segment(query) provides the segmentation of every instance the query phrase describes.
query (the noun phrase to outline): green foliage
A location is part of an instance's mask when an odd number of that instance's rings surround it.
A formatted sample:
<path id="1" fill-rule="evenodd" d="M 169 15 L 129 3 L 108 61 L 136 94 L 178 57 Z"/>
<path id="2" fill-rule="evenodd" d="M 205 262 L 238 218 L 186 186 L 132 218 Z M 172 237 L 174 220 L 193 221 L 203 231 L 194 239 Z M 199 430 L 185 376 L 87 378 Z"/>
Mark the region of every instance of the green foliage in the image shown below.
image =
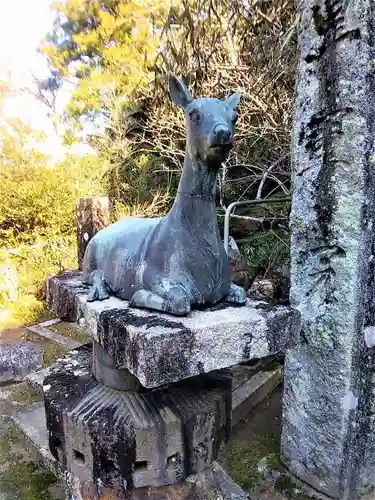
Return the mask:
<path id="1" fill-rule="evenodd" d="M 48 36 L 42 49 L 55 69 L 63 77 L 74 77 L 78 79 L 78 85 L 68 106 L 68 113 L 75 118 L 85 115 L 89 115 L 107 109 L 111 99 L 121 97 L 126 102 L 134 88 L 147 82 L 151 76 L 150 69 L 154 61 L 159 42 L 158 29 L 166 14 L 167 0 L 67 0 L 52 3 L 56 16 L 53 32 Z"/>
<path id="2" fill-rule="evenodd" d="M 189 85 L 195 95 L 225 98 L 233 91 L 238 91 L 242 94 L 237 125 L 237 141 L 222 173 L 221 194 L 222 203 L 226 205 L 239 198 L 248 199 L 255 198 L 264 174 L 269 171 L 259 197 L 265 197 L 274 188 L 288 192 L 290 175 L 289 166 L 289 156 L 295 74 L 297 17 L 294 0 L 282 0 L 246 2 L 235 2 L 231 0 L 183 0 L 175 3 L 165 24 L 161 42 L 161 48 L 155 63 L 156 74 L 155 83 L 149 93 L 147 130 L 150 143 L 155 144 L 161 157 L 172 168 L 181 161 L 180 151 L 183 146 L 184 122 L 182 114 L 169 105 L 165 90 L 166 75 L 171 71 L 181 75 Z"/>
<path id="3" fill-rule="evenodd" d="M 64 77 L 74 78 L 77 84 L 67 108 L 68 115 L 73 119 L 71 127 L 77 127 L 77 122 L 82 117 L 94 119 L 98 113 L 106 119 L 107 127 L 104 137 L 93 137 L 93 144 L 100 156 L 109 166 L 106 178 L 110 197 L 122 213 L 136 212 L 151 213 L 158 206 L 161 213 L 168 207 L 169 189 L 174 180 L 147 142 L 134 140 L 130 136 L 129 118 L 143 88 L 147 88 L 153 77 L 152 67 L 159 47 L 161 29 L 167 16 L 168 0 L 67 0 L 53 3 L 56 16 L 53 32 L 46 38 L 42 51 L 46 54 L 54 73 Z M 74 142 L 74 134 L 70 130 L 65 137 L 66 144 Z"/>
<path id="4" fill-rule="evenodd" d="M 176 176 L 164 168 L 164 164 L 161 158 L 141 142 L 132 137 L 127 137 L 127 129 L 124 125 L 122 112 L 114 106 L 111 110 L 111 117 L 105 137 L 96 140 L 94 146 L 108 166 L 106 181 L 109 196 L 117 208 L 121 207 L 120 213 L 127 214 L 160 215 L 164 213 L 168 207 L 176 180 Z"/>
<path id="5" fill-rule="evenodd" d="M 10 295 L 10 284 L 5 281 L 5 272 L 0 287 L 0 302 L 2 311 L 8 311 L 7 315 L 0 316 L 0 326 L 31 322 L 44 310 L 45 288 L 46 278 L 64 269 L 76 267 L 75 200 L 83 195 L 97 195 L 105 192 L 103 177 L 106 167 L 95 155 L 88 155 L 81 157 L 67 156 L 64 160 L 57 163 L 37 149 L 38 134 L 20 121 L 7 124 L 1 128 L 0 167 L 0 268 L 13 270 L 17 278 L 18 296 L 16 301 Z"/>
<path id="6" fill-rule="evenodd" d="M 100 194 L 103 169 L 96 157 L 88 155 L 80 158 L 69 156 L 62 162 L 53 164 L 48 156 L 38 151 L 31 142 L 37 139 L 36 134 L 21 123 L 15 122 L 11 128 L 5 127 L 1 130 L 2 142 L 0 153 L 0 246 L 12 247 L 21 244 L 33 244 L 38 238 L 55 239 L 60 235 L 65 236 L 71 234 L 74 226 L 74 205 L 76 198 L 81 195 Z"/>
<path id="7" fill-rule="evenodd" d="M 53 32 L 47 36 L 42 48 L 51 66 L 51 78 L 40 86 L 44 99 L 53 86 L 57 89 L 65 79 L 75 82 L 76 86 L 66 111 L 71 124 L 63 139 L 68 146 L 77 141 L 75 131 L 85 119 L 106 118 L 106 131 L 101 137 L 91 137 L 97 154 L 79 158 L 71 156 L 57 163 L 37 149 L 38 134 L 19 122 L 2 127 L 0 154 L 0 252 L 0 267 L 6 260 L 18 275 L 19 299 L 14 303 L 6 283 L 0 283 L 0 307 L 9 311 L 6 322 L 31 322 L 42 312 L 46 277 L 68 267 L 75 267 L 75 200 L 82 195 L 110 194 L 113 221 L 124 215 L 156 216 L 166 212 L 174 195 L 184 155 L 185 129 L 183 114 L 172 106 L 166 92 L 166 74 L 171 71 L 183 76 L 195 94 L 225 98 L 233 91 L 242 91 L 237 140 L 220 176 L 220 207 L 225 208 L 232 200 L 266 197 L 289 192 L 289 148 L 294 80 L 296 16 L 293 0 L 242 3 L 225 0 L 180 0 L 172 3 L 167 0 L 58 0 L 53 5 L 56 16 Z M 259 231 L 251 235 L 251 242 L 243 247 L 253 274 L 266 274 L 288 259 L 288 232 L 284 231 L 266 234 Z M 2 95 L 7 89 L 0 84 L 0 105 Z M 268 219 L 278 215 L 265 214 Z"/>
<path id="8" fill-rule="evenodd" d="M 259 276 L 268 277 L 277 267 L 289 264 L 290 254 L 289 239 L 289 235 L 287 231 L 282 229 L 277 229 L 271 231 L 250 233 L 247 242 L 241 246 L 241 250 L 248 264 L 249 272 L 251 276 Z"/>
<path id="9" fill-rule="evenodd" d="M 36 454 L 29 451 L 25 445 L 24 438 L 13 424 L 4 419 L 0 430 L 0 467 L 2 472 L 0 478 L 0 487 L 3 499 L 9 499 L 50 500 L 57 498 L 50 493 L 50 486 L 57 484 L 56 477 L 50 472 L 43 468 Z M 36 392 L 28 387 L 23 387 L 24 397 L 31 401 L 30 394 Z M 20 393 L 20 387 L 21 383 L 17 389 Z"/>

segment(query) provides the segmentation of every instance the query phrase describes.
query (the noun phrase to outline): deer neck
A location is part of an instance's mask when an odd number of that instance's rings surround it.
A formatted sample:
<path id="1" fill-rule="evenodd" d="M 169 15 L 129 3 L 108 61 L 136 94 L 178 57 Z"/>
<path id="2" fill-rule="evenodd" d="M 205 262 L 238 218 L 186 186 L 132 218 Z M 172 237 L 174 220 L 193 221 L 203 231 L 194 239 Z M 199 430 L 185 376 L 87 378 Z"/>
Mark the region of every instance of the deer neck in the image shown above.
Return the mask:
<path id="1" fill-rule="evenodd" d="M 175 201 L 170 213 L 171 216 L 176 216 L 185 221 L 189 226 L 193 225 L 212 230 L 213 226 L 217 227 L 217 219 L 215 199 L 216 184 L 219 166 L 211 165 L 209 166 L 199 158 L 193 156 L 187 147 L 185 156 L 184 165 Z"/>
<path id="2" fill-rule="evenodd" d="M 216 182 L 220 165 L 209 165 L 200 158 L 192 154 L 189 144 L 187 144 L 183 169 L 179 184 L 178 194 L 200 198 L 209 201 L 215 202 Z"/>

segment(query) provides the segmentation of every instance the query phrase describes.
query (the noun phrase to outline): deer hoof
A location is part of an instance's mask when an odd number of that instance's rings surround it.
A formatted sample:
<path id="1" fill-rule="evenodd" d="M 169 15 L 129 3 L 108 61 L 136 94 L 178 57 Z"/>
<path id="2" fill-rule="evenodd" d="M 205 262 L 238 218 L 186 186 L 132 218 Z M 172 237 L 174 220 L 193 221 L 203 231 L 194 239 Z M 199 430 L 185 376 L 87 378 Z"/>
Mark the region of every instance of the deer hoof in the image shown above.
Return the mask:
<path id="1" fill-rule="evenodd" d="M 101 301 L 106 299 L 110 297 L 109 296 L 108 292 L 104 283 L 100 285 L 98 284 L 93 284 L 90 289 L 87 297 L 87 301 L 90 302 L 97 300 Z"/>
<path id="2" fill-rule="evenodd" d="M 133 307 L 157 310 L 161 312 L 165 312 L 179 316 L 183 316 L 189 313 L 191 308 L 190 303 L 186 294 L 183 289 L 177 286 L 172 286 L 168 292 L 167 296 L 162 297 L 156 293 L 143 289 L 136 291 L 129 302 L 129 306 Z"/>
<path id="3" fill-rule="evenodd" d="M 231 282 L 229 293 L 225 299 L 225 301 L 232 304 L 241 305 L 245 305 L 247 300 L 245 290 L 241 287 L 232 283 Z"/>
<path id="4" fill-rule="evenodd" d="M 109 296 L 107 285 L 105 280 L 101 271 L 97 270 L 92 273 L 91 277 L 91 281 L 92 285 L 90 289 L 87 297 L 87 301 L 90 302 L 97 300 L 101 301 L 107 299 Z"/>
<path id="5" fill-rule="evenodd" d="M 182 286 L 176 284 L 172 285 L 168 292 L 163 294 L 164 302 L 163 307 L 163 311 L 176 315 L 181 316 L 187 315 L 191 311 L 191 306 L 189 298 L 185 290 Z"/>
<path id="6" fill-rule="evenodd" d="M 191 310 L 191 303 L 189 295 L 185 288 L 180 282 L 167 279 L 164 279 L 157 282 L 153 283 L 152 288 L 154 293 L 156 293 L 164 299 L 162 311 L 179 316 L 187 315 Z"/>

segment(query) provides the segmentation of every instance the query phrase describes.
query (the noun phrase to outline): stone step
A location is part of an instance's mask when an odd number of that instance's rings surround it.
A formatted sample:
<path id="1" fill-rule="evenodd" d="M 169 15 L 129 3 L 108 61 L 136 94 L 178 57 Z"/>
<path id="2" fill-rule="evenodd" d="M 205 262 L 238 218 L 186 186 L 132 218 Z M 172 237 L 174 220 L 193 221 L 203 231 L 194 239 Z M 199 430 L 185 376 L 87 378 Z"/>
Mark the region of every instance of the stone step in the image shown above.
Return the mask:
<path id="1" fill-rule="evenodd" d="M 8 415 L 0 417 L 15 426 L 18 432 L 22 434 L 25 439 L 26 446 L 31 448 L 32 451 L 37 452 L 38 455 L 45 468 L 56 476 L 60 476 L 61 472 L 57 462 L 52 455 L 49 450 L 46 426 L 44 402 L 34 404 L 28 408 L 26 408 L 19 410 L 12 415 Z"/>
<path id="2" fill-rule="evenodd" d="M 64 331 L 67 324 L 57 318 L 34 325 L 25 327 L 29 334 L 33 335 L 32 340 L 33 342 L 42 344 L 45 350 L 47 346 L 55 344 L 58 351 L 57 355 L 59 355 L 59 350 L 61 355 L 65 352 L 76 348 L 82 345 L 82 342 L 61 334 L 59 332 L 60 331 Z M 25 381 L 32 387 L 41 390 L 42 388 L 44 378 L 50 373 L 50 367 L 45 364 L 44 368 L 38 370 L 30 373 L 25 376 Z M 76 334 L 76 337 L 85 337 L 82 333 L 80 328 L 77 325 L 76 329 L 81 331 Z M 52 328 L 59 327 L 59 331 L 50 330 Z M 53 362 L 55 361 L 56 355 L 53 355 Z M 67 326 L 71 331 L 71 324 Z"/>
<path id="3" fill-rule="evenodd" d="M 280 366 L 269 371 L 261 370 L 253 375 L 244 383 L 235 389 L 232 393 L 232 427 L 234 426 L 248 414 L 252 408 L 253 408 L 268 396 L 278 384 L 281 381 L 283 373 L 283 368 Z"/>
<path id="4" fill-rule="evenodd" d="M 51 341 L 61 345 L 69 349 L 73 349 L 80 346 L 81 343 L 73 339 L 71 339 L 51 330 L 40 324 L 36 324 L 38 325 L 27 326 L 26 329 L 31 332 Z"/>
<path id="5" fill-rule="evenodd" d="M 270 364 L 274 364 L 277 359 L 274 355 L 257 360 L 253 360 L 247 363 L 235 365 L 231 367 L 233 378 L 233 391 L 246 382 L 247 382 L 250 377 L 259 371 L 263 369 L 269 371 Z"/>

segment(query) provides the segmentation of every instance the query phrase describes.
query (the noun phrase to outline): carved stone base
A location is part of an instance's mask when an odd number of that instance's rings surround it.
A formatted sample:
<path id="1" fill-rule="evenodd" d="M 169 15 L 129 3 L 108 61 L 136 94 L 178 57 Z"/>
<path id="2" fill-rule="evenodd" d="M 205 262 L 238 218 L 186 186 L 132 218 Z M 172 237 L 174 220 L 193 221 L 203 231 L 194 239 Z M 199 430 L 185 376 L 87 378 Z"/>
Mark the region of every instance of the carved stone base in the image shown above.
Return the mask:
<path id="1" fill-rule="evenodd" d="M 245 500 L 249 499 L 249 495 L 242 490 L 226 473 L 217 462 L 213 462 L 203 471 L 173 485 L 157 487 L 150 487 L 133 489 L 125 492 L 108 488 L 95 484 L 81 484 L 78 479 L 68 475 L 66 479 L 69 500 L 152 500 Z"/>
<path id="2" fill-rule="evenodd" d="M 210 375 L 205 375 L 158 390 L 144 390 L 140 392 L 123 392 L 110 389 L 99 383 L 91 374 L 92 351 L 90 347 L 85 346 L 69 353 L 55 365 L 44 381 L 44 392 L 47 427 L 51 452 L 64 470 L 71 473 L 83 483 L 97 484 L 122 491 L 141 487 L 173 484 L 193 474 L 199 473 L 217 458 L 220 445 L 229 435 L 231 424 L 231 374 L 224 370 Z"/>

